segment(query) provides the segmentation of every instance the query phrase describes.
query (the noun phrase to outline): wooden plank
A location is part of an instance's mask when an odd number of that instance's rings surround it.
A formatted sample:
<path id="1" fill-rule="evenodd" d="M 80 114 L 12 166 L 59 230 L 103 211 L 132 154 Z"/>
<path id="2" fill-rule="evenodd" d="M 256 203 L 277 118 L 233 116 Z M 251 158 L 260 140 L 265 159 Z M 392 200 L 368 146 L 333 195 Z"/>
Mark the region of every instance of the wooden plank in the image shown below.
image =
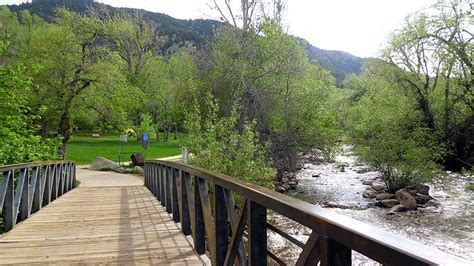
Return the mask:
<path id="1" fill-rule="evenodd" d="M 123 264 L 164 264 L 187 265 L 203 265 L 203 262 L 193 249 L 176 224 L 170 217 L 151 192 L 145 187 L 103 186 L 105 187 L 80 187 L 65 194 L 42 209 L 13 229 L 0 237 L 0 252 L 1 264 Z M 6 196 L 5 204 L 13 204 L 13 199 L 9 199 Z M 116 174 L 119 179 L 122 174 Z"/>

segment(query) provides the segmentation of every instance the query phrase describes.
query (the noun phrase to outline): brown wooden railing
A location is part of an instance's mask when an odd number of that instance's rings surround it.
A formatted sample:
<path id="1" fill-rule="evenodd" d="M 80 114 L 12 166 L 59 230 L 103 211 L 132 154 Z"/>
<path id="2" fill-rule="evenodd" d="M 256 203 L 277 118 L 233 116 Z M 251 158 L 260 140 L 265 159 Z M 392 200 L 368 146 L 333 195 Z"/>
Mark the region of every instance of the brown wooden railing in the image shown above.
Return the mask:
<path id="1" fill-rule="evenodd" d="M 70 161 L 57 161 L 53 162 L 46 162 L 0 166 L 0 214 L 3 218 L 3 231 L 9 231 L 18 223 L 28 218 L 32 214 L 62 195 L 72 189 L 76 187 L 76 173 L 75 164 Z"/>
<path id="2" fill-rule="evenodd" d="M 170 214 L 175 222 L 180 222 L 183 234 L 192 236 L 195 251 L 199 254 L 203 254 L 207 251 L 213 265 L 266 265 L 270 260 L 283 266 L 287 263 L 267 249 L 267 230 L 271 230 L 303 249 L 295 265 L 332 265 L 351 265 L 351 251 L 356 251 L 374 260 L 387 265 L 463 265 L 468 263 L 462 259 L 397 236 L 363 223 L 280 193 L 221 174 L 197 167 L 166 161 L 146 161 L 145 166 L 145 185 L 157 198 Z M 267 210 L 271 210 L 311 229 L 312 233 L 306 243 L 299 241 L 273 225 L 267 223 Z M 239 195 L 240 206 L 236 207 L 234 195 Z M 249 240 L 244 244 L 243 236 Z"/>

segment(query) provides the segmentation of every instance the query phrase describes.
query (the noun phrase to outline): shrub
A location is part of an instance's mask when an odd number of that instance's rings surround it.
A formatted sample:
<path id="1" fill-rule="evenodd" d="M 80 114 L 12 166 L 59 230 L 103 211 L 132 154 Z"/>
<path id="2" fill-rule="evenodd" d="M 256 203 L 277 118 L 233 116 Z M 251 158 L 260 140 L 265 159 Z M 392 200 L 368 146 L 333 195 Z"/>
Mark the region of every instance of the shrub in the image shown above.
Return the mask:
<path id="1" fill-rule="evenodd" d="M 236 130 L 238 119 L 236 108 L 234 108 L 231 115 L 227 117 L 218 117 L 217 113 L 218 107 L 210 94 L 209 94 L 200 106 L 197 101 L 187 114 L 186 121 L 186 125 L 189 132 L 183 143 L 194 156 L 191 160 L 191 163 L 201 167 L 227 174 L 243 180 L 267 187 L 271 186 L 275 171 L 271 165 L 271 160 L 266 156 L 268 151 L 268 145 L 259 143 L 258 136 L 255 132 L 255 123 L 249 123 L 244 125 L 241 132 Z"/>

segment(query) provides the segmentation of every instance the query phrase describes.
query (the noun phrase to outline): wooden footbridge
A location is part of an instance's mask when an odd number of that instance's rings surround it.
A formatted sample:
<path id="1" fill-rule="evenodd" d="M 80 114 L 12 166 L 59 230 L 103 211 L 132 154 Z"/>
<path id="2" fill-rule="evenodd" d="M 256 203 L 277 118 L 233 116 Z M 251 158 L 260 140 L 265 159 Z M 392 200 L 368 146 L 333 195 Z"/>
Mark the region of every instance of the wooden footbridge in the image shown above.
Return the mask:
<path id="1" fill-rule="evenodd" d="M 0 264 L 98 264 L 221 265 L 264 265 L 268 264 L 325 265 L 351 265 L 351 250 L 359 252 L 383 264 L 394 265 L 469 265 L 467 261 L 380 230 L 368 225 L 273 191 L 204 169 L 167 161 L 146 161 L 144 181 L 137 176 L 77 169 L 73 162 L 63 161 L 43 163 L 0 166 L 0 208 L 3 219 L 3 230 L 7 232 L 0 237 Z M 270 210 L 308 227 L 313 232 L 305 244 L 267 222 L 267 214 Z M 297 261 L 287 262 L 269 250 L 267 235 L 270 230 L 280 235 L 300 249 Z M 81 181 L 80 187 L 76 187 L 76 179 Z"/>

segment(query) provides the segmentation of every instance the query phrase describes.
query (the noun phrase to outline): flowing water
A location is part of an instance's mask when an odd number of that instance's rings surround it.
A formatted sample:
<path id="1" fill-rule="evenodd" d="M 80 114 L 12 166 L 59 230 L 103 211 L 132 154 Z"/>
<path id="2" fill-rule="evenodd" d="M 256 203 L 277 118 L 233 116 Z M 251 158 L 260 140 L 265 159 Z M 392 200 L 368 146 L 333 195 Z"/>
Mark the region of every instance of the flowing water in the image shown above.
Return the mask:
<path id="1" fill-rule="evenodd" d="M 362 192 L 368 187 L 362 184 L 363 180 L 372 180 L 378 177 L 379 173 L 362 164 L 357 163 L 350 146 L 343 146 L 341 151 L 336 157 L 334 163 L 306 164 L 304 168 L 297 173 L 298 187 L 291 195 L 306 201 L 326 208 L 330 208 L 334 211 L 372 225 L 376 227 L 469 260 L 474 262 L 474 192 L 469 191 L 465 188 L 474 181 L 474 177 L 448 172 L 445 177 L 438 177 L 430 183 L 430 195 L 436 199 L 429 202 L 426 207 L 413 211 L 387 215 L 387 209 L 373 207 L 374 199 L 366 199 L 362 197 Z M 302 241 L 307 241 L 311 230 L 275 214 L 270 216 L 270 221 L 294 237 Z M 287 261 L 295 261 L 301 250 L 288 242 L 276 234 L 270 233 L 270 245 L 274 251 Z M 360 265 L 377 265 L 376 263 L 358 253 L 353 252 L 353 263 Z"/>

